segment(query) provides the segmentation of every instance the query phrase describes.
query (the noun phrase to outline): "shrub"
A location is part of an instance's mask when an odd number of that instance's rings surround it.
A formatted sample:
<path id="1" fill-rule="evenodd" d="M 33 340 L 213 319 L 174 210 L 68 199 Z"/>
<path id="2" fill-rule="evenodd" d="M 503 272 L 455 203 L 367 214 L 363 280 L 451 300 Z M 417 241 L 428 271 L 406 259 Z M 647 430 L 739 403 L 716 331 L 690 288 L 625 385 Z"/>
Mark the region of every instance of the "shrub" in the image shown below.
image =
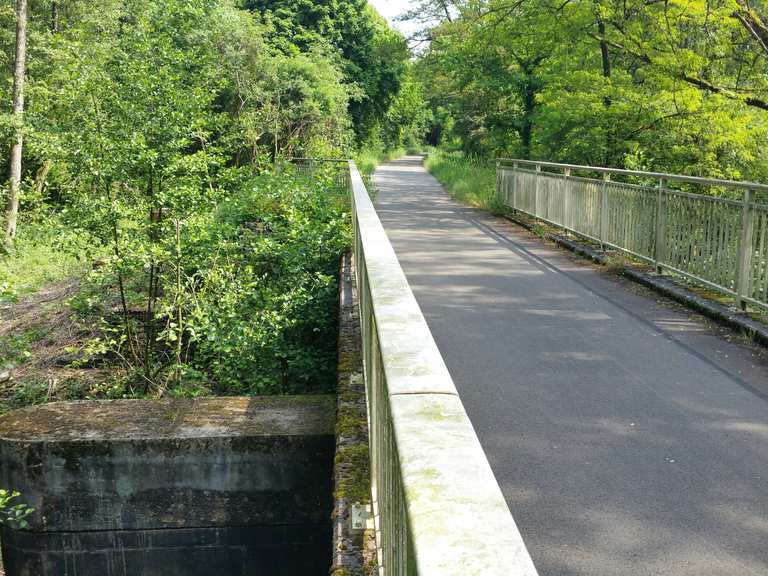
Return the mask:
<path id="1" fill-rule="evenodd" d="M 230 171 L 222 180 L 216 205 L 188 212 L 170 211 L 152 224 L 141 223 L 140 213 L 134 215 L 132 233 L 120 240 L 120 251 L 93 273 L 86 289 L 90 291 L 89 309 L 99 314 L 105 340 L 92 348 L 120 360 L 135 383 L 133 391 L 180 395 L 322 392 L 334 387 L 338 259 L 350 243 L 346 193 L 335 186 L 331 173 L 310 178 L 295 176 L 290 170 L 276 175 L 255 175 L 248 167 Z"/>
<path id="2" fill-rule="evenodd" d="M 23 504 L 12 504 L 20 495 L 18 492 L 0 489 L 0 525 L 7 525 L 23 529 L 28 526 L 26 519 L 34 510 Z"/>
<path id="3" fill-rule="evenodd" d="M 447 189 L 452 196 L 458 201 L 471 206 L 485 209 L 496 213 L 503 212 L 503 206 L 497 201 L 495 187 L 495 168 L 493 162 L 487 160 L 480 157 L 466 156 L 460 152 L 451 152 L 440 149 L 432 149 L 429 154 L 426 163 L 428 169 Z"/>

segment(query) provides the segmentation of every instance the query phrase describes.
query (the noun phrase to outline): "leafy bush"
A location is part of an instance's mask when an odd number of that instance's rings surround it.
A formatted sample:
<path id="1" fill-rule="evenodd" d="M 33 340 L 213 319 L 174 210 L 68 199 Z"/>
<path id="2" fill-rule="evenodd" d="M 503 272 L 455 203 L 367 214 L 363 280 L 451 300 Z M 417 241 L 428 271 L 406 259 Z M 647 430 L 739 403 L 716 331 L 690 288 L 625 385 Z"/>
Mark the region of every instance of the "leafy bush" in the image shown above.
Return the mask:
<path id="1" fill-rule="evenodd" d="M 28 525 L 26 519 L 34 510 L 23 504 L 12 504 L 12 501 L 16 499 L 20 496 L 19 492 L 0 489 L 0 525 L 10 525 L 10 526 L 25 529 Z"/>
<path id="2" fill-rule="evenodd" d="M 120 360 L 135 382 L 134 391 L 180 395 L 320 392 L 332 389 L 334 381 L 339 258 L 350 242 L 346 192 L 336 187 L 331 173 L 308 179 L 286 171 L 278 175 L 256 175 L 250 168 L 232 169 L 222 178 L 218 204 L 186 213 L 178 206 L 152 223 L 141 222 L 142 209 L 129 220 L 131 209 L 124 206 L 118 252 L 92 273 L 84 295 L 75 300 L 83 312 L 99 316 L 104 340 L 90 344 L 91 352 Z"/>

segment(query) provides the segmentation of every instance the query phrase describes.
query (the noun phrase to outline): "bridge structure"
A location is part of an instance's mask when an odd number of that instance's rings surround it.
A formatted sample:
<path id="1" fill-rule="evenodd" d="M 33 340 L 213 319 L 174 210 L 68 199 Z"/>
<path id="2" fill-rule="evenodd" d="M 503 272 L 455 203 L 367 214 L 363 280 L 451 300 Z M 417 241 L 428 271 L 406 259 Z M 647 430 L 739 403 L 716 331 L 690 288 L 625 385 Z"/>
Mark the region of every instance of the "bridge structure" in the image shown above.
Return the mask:
<path id="1" fill-rule="evenodd" d="M 374 202 L 353 162 L 343 174 L 353 198 L 354 253 L 360 302 L 372 456 L 372 483 L 380 574 L 610 576 L 618 574 L 679 576 L 724 575 L 755 576 L 768 574 L 768 362 L 758 349 L 726 340 L 700 317 L 555 249 L 507 221 L 456 204 L 424 169 L 421 157 L 407 157 L 378 168 Z M 585 175 L 587 168 L 504 161 L 498 165 L 498 198 L 515 209 L 579 232 L 580 218 L 592 217 L 596 233 L 581 235 L 639 255 L 661 269 L 679 271 L 750 303 L 761 304 L 766 218 L 753 186 L 741 187 L 742 199 L 700 200 L 693 191 L 668 188 L 669 175 L 659 175 L 655 186 L 635 175 L 616 185 L 610 178 Z M 709 241 L 709 266 L 697 245 L 687 251 L 700 268 L 681 269 L 684 232 Z M 627 238 L 641 240 L 644 234 L 630 234 L 624 210 L 642 221 L 652 253 L 621 245 Z M 704 233 L 692 223 L 686 231 L 677 230 L 684 207 L 687 198 L 704 219 Z M 638 198 L 642 190 L 657 202 Z M 674 215 L 658 222 L 668 208 Z M 705 274 L 718 269 L 715 281 Z"/>

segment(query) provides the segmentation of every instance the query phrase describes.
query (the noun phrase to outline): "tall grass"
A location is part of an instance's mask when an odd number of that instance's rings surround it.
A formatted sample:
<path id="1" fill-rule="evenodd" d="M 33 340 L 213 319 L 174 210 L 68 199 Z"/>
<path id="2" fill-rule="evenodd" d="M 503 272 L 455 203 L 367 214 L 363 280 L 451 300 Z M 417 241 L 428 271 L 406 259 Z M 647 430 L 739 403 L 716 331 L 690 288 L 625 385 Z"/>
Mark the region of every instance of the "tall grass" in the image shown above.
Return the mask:
<path id="1" fill-rule="evenodd" d="M 432 149 L 429 153 L 426 163 L 426 167 L 457 201 L 470 206 L 488 210 L 494 213 L 504 213 L 504 206 L 496 200 L 495 188 L 496 177 L 494 163 L 489 160 L 473 156 L 467 156 L 460 152 L 456 152 L 439 149 Z"/>
<path id="2" fill-rule="evenodd" d="M 78 244 L 85 243 L 85 239 L 76 238 L 76 234 L 68 231 L 59 223 L 29 223 L 22 221 L 19 236 L 9 253 L 0 253 L 0 303 L 11 301 L 30 294 L 49 284 L 83 273 L 87 268 L 86 260 L 76 257 Z"/>

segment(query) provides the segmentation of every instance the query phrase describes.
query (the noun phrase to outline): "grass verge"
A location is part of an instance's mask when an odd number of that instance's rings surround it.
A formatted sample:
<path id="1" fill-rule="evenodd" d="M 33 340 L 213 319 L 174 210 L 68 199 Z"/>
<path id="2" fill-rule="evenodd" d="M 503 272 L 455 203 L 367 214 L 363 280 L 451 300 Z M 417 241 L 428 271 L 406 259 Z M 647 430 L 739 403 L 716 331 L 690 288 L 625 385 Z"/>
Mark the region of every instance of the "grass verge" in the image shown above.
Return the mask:
<path id="1" fill-rule="evenodd" d="M 20 298 L 31 294 L 43 287 L 62 280 L 83 274 L 87 267 L 85 261 L 75 256 L 75 251 L 59 246 L 61 240 L 56 227 L 32 224 L 21 226 L 19 236 L 10 252 L 0 255 L 0 304 L 16 301 Z"/>
<path id="2" fill-rule="evenodd" d="M 453 152 L 440 149 L 434 149 L 429 152 L 426 162 L 426 166 L 429 171 L 447 190 L 452 197 L 463 204 L 491 211 L 496 214 L 505 214 L 505 207 L 496 199 L 495 188 L 495 168 L 492 162 L 478 157 L 469 157 L 460 152 Z"/>

